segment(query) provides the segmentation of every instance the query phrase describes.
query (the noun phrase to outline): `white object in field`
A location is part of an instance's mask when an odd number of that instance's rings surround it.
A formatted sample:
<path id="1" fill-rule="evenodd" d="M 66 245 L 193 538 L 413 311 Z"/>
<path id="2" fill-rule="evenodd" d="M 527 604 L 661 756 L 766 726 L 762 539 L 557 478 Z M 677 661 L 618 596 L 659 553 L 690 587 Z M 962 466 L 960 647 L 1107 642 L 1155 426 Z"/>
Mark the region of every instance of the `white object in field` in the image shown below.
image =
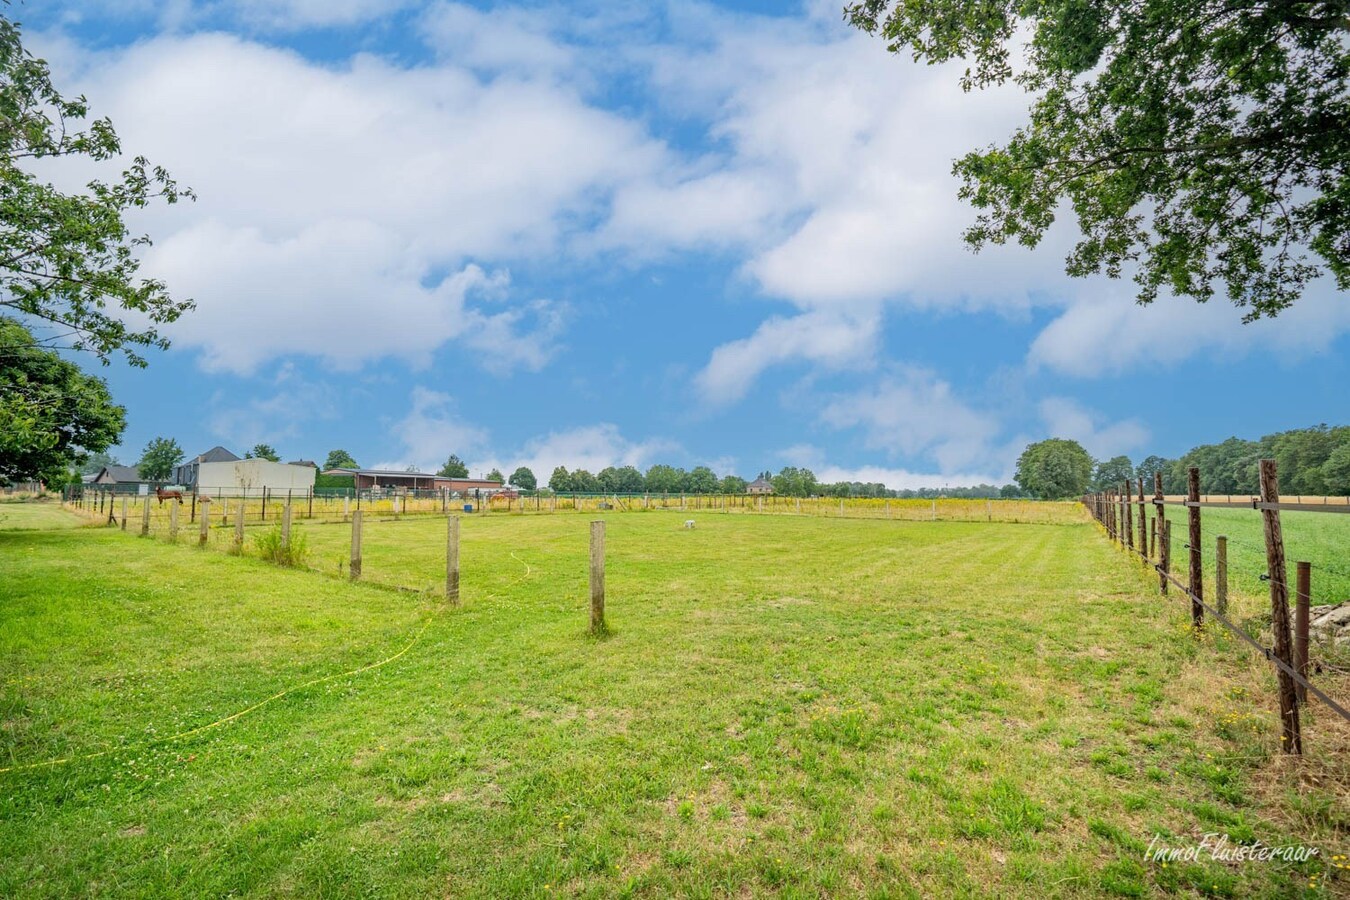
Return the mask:
<path id="1" fill-rule="evenodd" d="M 684 521 L 684 529 L 695 529 L 695 520 L 689 519 Z"/>

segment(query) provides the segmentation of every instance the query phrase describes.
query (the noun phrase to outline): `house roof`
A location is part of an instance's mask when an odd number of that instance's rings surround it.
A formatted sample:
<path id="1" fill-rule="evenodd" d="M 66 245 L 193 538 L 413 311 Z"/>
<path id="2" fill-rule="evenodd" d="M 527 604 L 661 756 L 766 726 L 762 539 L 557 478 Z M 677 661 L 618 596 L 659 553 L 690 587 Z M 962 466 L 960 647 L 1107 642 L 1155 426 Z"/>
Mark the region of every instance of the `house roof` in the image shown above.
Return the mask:
<path id="1" fill-rule="evenodd" d="M 762 478 L 758 478 L 750 483 L 746 486 L 748 487 L 772 488 L 772 482 Z"/>
<path id="2" fill-rule="evenodd" d="M 241 458 L 221 446 L 217 446 L 189 461 L 198 463 L 215 462 L 228 462 L 237 461 Z"/>
<path id="3" fill-rule="evenodd" d="M 137 483 L 147 480 L 142 479 L 136 467 L 119 465 L 106 466 L 98 474 L 97 478 L 102 478 L 105 472 L 117 483 Z"/>
<path id="4" fill-rule="evenodd" d="M 287 465 L 305 466 L 317 469 L 319 468 L 318 464 L 315 461 L 302 459 L 288 462 Z"/>

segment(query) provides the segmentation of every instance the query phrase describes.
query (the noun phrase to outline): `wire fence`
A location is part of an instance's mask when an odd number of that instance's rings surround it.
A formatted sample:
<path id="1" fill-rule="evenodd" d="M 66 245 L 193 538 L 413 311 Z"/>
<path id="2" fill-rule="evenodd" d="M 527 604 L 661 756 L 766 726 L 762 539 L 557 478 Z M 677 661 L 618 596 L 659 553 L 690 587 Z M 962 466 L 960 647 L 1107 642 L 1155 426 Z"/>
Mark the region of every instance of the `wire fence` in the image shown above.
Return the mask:
<path id="1" fill-rule="evenodd" d="M 204 517 L 222 526 L 241 518 L 248 524 L 277 523 L 289 503 L 294 520 L 349 522 L 353 513 L 361 511 L 367 520 L 466 513 L 522 515 L 669 510 L 696 513 L 802 515 L 829 518 L 880 519 L 907 521 L 988 522 L 1059 525 L 1085 523 L 1086 517 L 1078 504 L 1029 500 L 837 498 L 706 494 L 538 494 L 527 496 L 501 493 L 463 496 L 446 491 L 358 492 L 344 489 L 282 492 L 257 489 L 215 494 L 184 492 L 181 496 L 164 498 L 87 486 L 69 492 L 66 504 L 87 517 L 138 531 L 162 532 L 167 528 L 173 505 L 179 505 L 179 519 L 193 525 Z"/>
<path id="2" fill-rule="evenodd" d="M 1110 539 L 1156 571 L 1162 595 L 1174 588 L 1189 602 L 1193 629 L 1200 633 L 1210 618 L 1271 663 L 1277 676 L 1283 749 L 1290 753 L 1302 753 L 1301 708 L 1306 708 L 1309 693 L 1333 713 L 1350 723 L 1350 710 L 1316 685 L 1314 679 L 1342 689 L 1350 672 L 1350 653 L 1339 639 L 1339 606 L 1350 601 L 1350 566 L 1343 563 L 1350 540 L 1350 519 L 1324 513 L 1350 513 L 1350 504 L 1342 498 L 1281 498 L 1275 461 L 1261 461 L 1261 493 L 1258 497 L 1201 496 L 1198 467 L 1187 471 L 1190 490 L 1186 496 L 1163 495 L 1160 475 L 1155 477 L 1152 495 L 1146 497 L 1144 479 L 1122 483 L 1121 489 L 1086 495 L 1082 502 Z M 1174 543 L 1173 530 L 1184 524 L 1183 540 Z M 1292 559 L 1297 576 L 1291 583 L 1287 559 Z"/>

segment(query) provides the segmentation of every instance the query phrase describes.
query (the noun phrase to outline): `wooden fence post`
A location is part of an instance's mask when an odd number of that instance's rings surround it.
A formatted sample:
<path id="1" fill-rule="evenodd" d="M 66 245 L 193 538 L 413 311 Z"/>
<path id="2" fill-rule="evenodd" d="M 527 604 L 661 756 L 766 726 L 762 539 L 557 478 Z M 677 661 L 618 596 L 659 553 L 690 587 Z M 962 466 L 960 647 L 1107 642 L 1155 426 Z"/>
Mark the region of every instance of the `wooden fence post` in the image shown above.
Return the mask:
<path id="1" fill-rule="evenodd" d="M 174 500 L 170 500 L 169 521 L 169 538 L 170 542 L 176 542 L 178 534 L 178 525 L 180 503 Z"/>
<path id="2" fill-rule="evenodd" d="M 931 504 L 931 515 L 932 521 L 937 521 L 937 503 L 935 497 Z"/>
<path id="3" fill-rule="evenodd" d="M 362 566 L 362 549 L 361 545 L 362 533 L 362 512 L 359 508 L 353 513 L 352 518 L 351 546 L 349 576 L 353 581 L 361 578 Z"/>
<path id="4" fill-rule="evenodd" d="M 1159 552 L 1160 558 L 1160 592 L 1164 596 L 1168 594 L 1169 581 L 1167 577 L 1170 571 L 1171 553 L 1171 520 L 1162 519 L 1160 525 L 1162 530 L 1159 538 L 1160 544 Z"/>
<path id="5" fill-rule="evenodd" d="M 1123 485 L 1122 496 L 1122 502 L 1124 513 L 1124 530 L 1127 549 L 1134 550 L 1134 544 L 1133 510 L 1130 501 L 1130 487 L 1129 482 L 1127 479 Z"/>
<path id="6" fill-rule="evenodd" d="M 1220 614 L 1226 615 L 1228 607 L 1228 579 L 1227 556 L 1227 536 L 1221 535 L 1216 538 L 1216 565 L 1215 569 L 1216 585 L 1216 608 Z"/>
<path id="7" fill-rule="evenodd" d="M 1309 632 L 1311 581 L 1311 567 L 1309 562 L 1296 562 L 1296 603 L 1294 619 L 1294 668 L 1305 681 L 1309 676 Z M 1302 705 L 1307 705 L 1307 690 L 1304 684 L 1296 682 L 1296 699 Z"/>
<path id="8" fill-rule="evenodd" d="M 235 522 L 234 547 L 235 551 L 242 555 L 245 537 L 246 505 L 247 500 L 241 499 L 239 502 L 238 511 Z"/>
<path id="9" fill-rule="evenodd" d="M 1278 505 L 1279 491 L 1276 460 L 1265 459 L 1260 461 L 1260 495 L 1266 547 L 1272 612 L 1272 627 L 1275 655 L 1287 665 L 1292 665 L 1292 644 L 1288 598 L 1287 572 Z M 1294 682 L 1287 671 L 1277 666 L 1282 734 L 1282 749 L 1285 753 L 1302 754 L 1301 730 Z"/>
<path id="10" fill-rule="evenodd" d="M 459 600 L 460 567 L 459 560 L 460 528 L 459 516 L 449 515 L 447 526 L 447 558 L 446 581 L 446 596 L 449 603 L 458 604 Z"/>
<path id="11" fill-rule="evenodd" d="M 590 589 L 591 601 L 590 628 L 592 633 L 601 634 L 606 630 L 605 615 L 605 522 L 601 520 L 591 522 L 590 533 Z"/>
<path id="12" fill-rule="evenodd" d="M 190 516 L 190 523 L 195 522 L 196 520 L 197 494 L 195 489 L 192 494 L 192 498 Z"/>
<path id="13" fill-rule="evenodd" d="M 127 525 L 129 503 L 128 498 L 124 497 L 123 496 L 121 504 L 121 515 L 120 528 L 123 532 L 127 531 L 128 523 Z"/>
<path id="14" fill-rule="evenodd" d="M 148 536 L 150 528 L 150 499 L 147 494 L 143 504 L 141 530 L 140 532 L 141 536 Z"/>
<path id="15" fill-rule="evenodd" d="M 204 546 L 208 543 L 209 535 L 210 515 L 211 501 L 209 496 L 202 498 L 201 515 L 199 525 L 199 546 Z"/>
<path id="16" fill-rule="evenodd" d="M 1159 561 L 1160 569 L 1160 593 L 1167 595 L 1167 581 L 1166 574 L 1168 561 L 1166 557 L 1168 545 L 1166 540 L 1167 536 L 1165 510 L 1163 495 L 1163 487 L 1162 474 L 1160 470 L 1154 474 L 1154 534 L 1157 545 L 1157 552 L 1156 557 Z"/>
<path id="17" fill-rule="evenodd" d="M 281 547 L 283 554 L 287 554 L 290 548 L 291 538 L 292 508 L 292 502 L 288 499 L 283 508 L 281 524 Z"/>
<path id="18" fill-rule="evenodd" d="M 1188 534 L 1189 552 L 1189 591 L 1191 595 L 1192 624 L 1195 629 L 1200 629 L 1204 626 L 1202 548 L 1199 468 L 1193 466 L 1188 468 L 1188 508 L 1189 530 Z"/>
<path id="19" fill-rule="evenodd" d="M 1142 476 L 1137 479 L 1138 495 L 1138 539 L 1140 555 L 1144 564 L 1147 565 L 1149 560 L 1149 549 L 1144 488 L 1144 482 Z"/>

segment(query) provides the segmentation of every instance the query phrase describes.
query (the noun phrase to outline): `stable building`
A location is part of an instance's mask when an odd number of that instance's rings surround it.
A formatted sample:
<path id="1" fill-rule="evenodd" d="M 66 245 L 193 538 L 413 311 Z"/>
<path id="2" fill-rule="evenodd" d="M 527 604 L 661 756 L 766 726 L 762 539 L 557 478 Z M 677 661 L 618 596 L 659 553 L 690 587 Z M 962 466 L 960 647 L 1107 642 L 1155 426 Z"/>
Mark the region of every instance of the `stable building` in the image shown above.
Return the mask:
<path id="1" fill-rule="evenodd" d="M 309 465 L 284 463 L 256 458 L 241 459 L 223 447 L 217 447 L 176 468 L 175 473 L 177 483 L 201 496 L 222 497 L 261 496 L 265 490 L 272 496 L 306 496 L 313 491 L 317 469 Z"/>
<path id="2" fill-rule="evenodd" d="M 88 478 L 85 483 L 106 490 L 111 490 L 116 493 L 132 493 L 146 495 L 158 483 L 141 477 L 136 466 L 111 465 L 103 467 L 98 473 Z"/>

